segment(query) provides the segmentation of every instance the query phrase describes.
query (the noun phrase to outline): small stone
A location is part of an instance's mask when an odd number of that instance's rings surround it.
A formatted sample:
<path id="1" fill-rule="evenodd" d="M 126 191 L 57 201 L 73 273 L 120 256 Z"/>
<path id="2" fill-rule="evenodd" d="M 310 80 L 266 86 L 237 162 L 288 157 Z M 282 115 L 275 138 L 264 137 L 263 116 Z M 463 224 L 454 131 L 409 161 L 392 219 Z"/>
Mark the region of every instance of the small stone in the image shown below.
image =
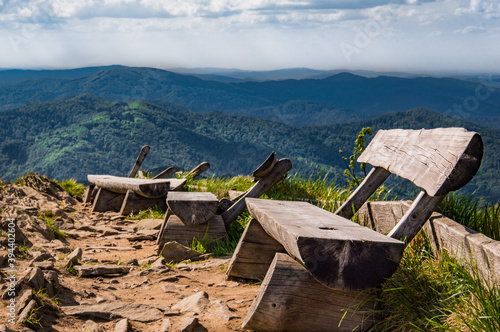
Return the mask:
<path id="1" fill-rule="evenodd" d="M 172 330 L 172 323 L 170 319 L 168 318 L 167 318 L 163 320 L 163 324 L 162 324 L 160 332 L 171 332 Z"/>
<path id="2" fill-rule="evenodd" d="M 159 257 L 151 266 L 151 268 L 165 267 L 165 259 L 163 257 Z"/>
<path id="3" fill-rule="evenodd" d="M 104 331 L 103 327 L 99 325 L 95 322 L 91 320 L 87 320 L 84 324 L 82 328 L 82 332 L 104 332 Z"/>
<path id="4" fill-rule="evenodd" d="M 35 267 L 37 267 L 41 269 L 42 270 L 53 270 L 54 268 L 54 262 L 52 261 L 45 261 L 43 262 L 34 262 L 33 265 Z"/>
<path id="5" fill-rule="evenodd" d="M 74 266 L 78 264 L 78 261 L 82 259 L 83 250 L 81 248 L 77 248 L 66 257 L 67 261 L 64 267 L 65 268 L 69 268 L 70 266 Z"/>
<path id="6" fill-rule="evenodd" d="M 30 315 L 32 310 L 36 309 L 36 302 L 33 298 L 28 304 L 21 312 L 18 317 L 17 324 L 21 324 L 26 321 L 29 317 Z"/>
<path id="7" fill-rule="evenodd" d="M 140 230 L 160 230 L 161 226 L 163 222 L 163 219 L 142 219 L 134 226 L 133 230 L 136 232 Z"/>
<path id="8" fill-rule="evenodd" d="M 191 249 L 175 241 L 171 241 L 166 243 L 165 243 L 160 253 L 160 255 L 164 257 L 167 262 L 171 262 L 178 263 L 184 260 L 190 259 L 194 257 L 202 255 L 202 253 Z"/>
<path id="9" fill-rule="evenodd" d="M 240 318 L 242 318 L 241 317 L 233 313 L 231 309 L 228 305 L 220 300 L 216 300 L 211 302 L 211 306 L 209 311 L 210 315 L 211 316 L 215 316 L 220 318 L 227 322 L 233 319 Z"/>
<path id="10" fill-rule="evenodd" d="M 115 328 L 115 332 L 132 332 L 132 330 L 129 322 L 126 318 L 121 320 L 116 324 Z"/>
<path id="11" fill-rule="evenodd" d="M 40 290 L 41 288 L 45 288 L 45 279 L 43 273 L 41 269 L 37 267 L 33 267 L 28 273 L 28 284 L 32 286 L 35 290 L 36 291 Z"/>
<path id="12" fill-rule="evenodd" d="M 132 259 L 125 262 L 125 265 L 132 266 L 138 266 L 140 265 L 137 259 L 135 258 Z"/>
<path id="13" fill-rule="evenodd" d="M 178 310 L 182 312 L 189 312 L 202 313 L 205 309 L 209 302 L 209 297 L 207 293 L 202 291 L 195 294 L 184 299 L 180 302 L 173 306 L 172 305 L 172 310 Z"/>
<path id="14" fill-rule="evenodd" d="M 28 304 L 33 298 L 33 293 L 31 289 L 27 289 L 22 295 L 17 302 L 16 311 L 17 316 Z"/>
<path id="15" fill-rule="evenodd" d="M 188 317 L 181 320 L 181 332 L 193 332 L 196 327 L 199 326 L 199 319 L 196 317 Z"/>
<path id="16" fill-rule="evenodd" d="M 99 304 L 106 302 L 106 300 L 104 298 L 100 297 L 96 297 L 96 303 Z"/>

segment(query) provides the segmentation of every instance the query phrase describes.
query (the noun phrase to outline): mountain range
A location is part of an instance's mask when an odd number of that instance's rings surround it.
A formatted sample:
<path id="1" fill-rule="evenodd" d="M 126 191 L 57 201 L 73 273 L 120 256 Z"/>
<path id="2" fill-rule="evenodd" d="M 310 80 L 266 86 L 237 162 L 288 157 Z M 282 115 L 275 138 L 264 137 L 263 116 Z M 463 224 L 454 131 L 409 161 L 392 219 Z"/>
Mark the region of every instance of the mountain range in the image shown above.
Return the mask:
<path id="1" fill-rule="evenodd" d="M 198 77 L 152 68 L 115 67 L 98 67 L 52 73 L 45 73 L 0 71 L 0 111 L 14 109 L 36 102 L 66 99 L 87 93 L 116 101 L 145 100 L 162 107 L 163 103 L 175 104 L 200 113 L 216 111 L 227 114 L 244 115 L 269 120 L 274 120 L 297 126 L 317 126 L 344 123 L 359 119 L 373 119 L 383 114 L 404 111 L 415 108 L 427 108 L 462 120 L 490 127 L 500 128 L 500 88 L 495 86 L 497 77 L 478 77 L 475 81 L 451 78 L 378 76 L 366 77 L 344 72 L 322 78 L 290 79 L 259 81 L 241 81 L 229 77 L 226 81 L 202 79 Z M 309 75 L 311 70 L 296 70 L 295 75 Z M 289 70 L 284 77 L 294 74 Z"/>
<path id="2" fill-rule="evenodd" d="M 343 149 L 345 155 L 350 156 L 358 132 L 364 127 L 371 126 L 375 133 L 378 129 L 401 128 L 414 129 L 444 127 L 463 127 L 480 133 L 485 143 L 485 153 L 481 167 L 476 177 L 462 191 L 468 193 L 475 192 L 491 200 L 500 200 L 500 183 L 497 172 L 500 161 L 500 130 L 481 126 L 422 108 L 382 115 L 370 120 L 365 119 L 327 126 L 310 126 L 298 127 L 278 121 L 273 121 L 246 116 L 211 112 L 199 113 L 166 101 L 155 103 L 144 101 L 116 101 L 89 94 L 84 94 L 74 97 L 42 102 L 34 102 L 28 105 L 0 112 L 0 178 L 11 181 L 29 171 L 35 171 L 57 179 L 74 178 L 83 182 L 88 174 L 109 174 L 125 176 L 130 170 L 141 147 L 147 144 L 152 148 L 143 165 L 144 170 L 160 170 L 171 165 L 186 170 L 205 160 L 212 164 L 208 174 L 223 175 L 248 174 L 265 159 L 271 151 L 276 151 L 279 158 L 288 157 L 293 161 L 294 169 L 305 176 L 315 175 L 322 170 L 331 170 L 331 177 L 336 178 L 338 185 L 344 185 L 343 172 L 345 165 L 338 150 Z"/>

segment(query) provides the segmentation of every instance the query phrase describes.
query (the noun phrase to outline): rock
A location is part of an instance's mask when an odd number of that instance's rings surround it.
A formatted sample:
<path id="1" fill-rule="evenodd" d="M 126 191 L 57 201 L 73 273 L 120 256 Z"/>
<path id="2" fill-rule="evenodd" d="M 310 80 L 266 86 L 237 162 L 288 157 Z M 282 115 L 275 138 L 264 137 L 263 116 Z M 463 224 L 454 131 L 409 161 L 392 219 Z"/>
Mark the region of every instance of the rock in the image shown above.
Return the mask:
<path id="1" fill-rule="evenodd" d="M 225 321 L 230 321 L 231 319 L 242 318 L 232 312 L 228 305 L 220 300 L 215 300 L 217 301 L 212 301 L 211 304 L 209 311 L 208 311 L 210 316 L 215 316 L 219 317 Z"/>
<path id="2" fill-rule="evenodd" d="M 115 328 L 115 332 L 132 332 L 132 330 L 129 322 L 126 318 L 121 320 L 116 324 Z"/>
<path id="3" fill-rule="evenodd" d="M 189 278 L 189 277 L 179 274 L 175 275 L 163 278 L 157 281 L 160 282 L 175 282 L 182 278 L 190 279 Z"/>
<path id="4" fill-rule="evenodd" d="M 17 302 L 16 307 L 16 314 L 19 315 L 19 314 L 29 303 L 33 298 L 33 293 L 31 289 L 27 289 L 22 295 Z"/>
<path id="5" fill-rule="evenodd" d="M 28 276 L 28 284 L 36 291 L 41 290 L 39 289 L 45 288 L 45 284 L 46 282 L 44 276 L 44 275 L 41 269 L 37 267 L 34 267 L 30 269 Z"/>
<path id="6" fill-rule="evenodd" d="M 138 222 L 132 229 L 136 232 L 142 230 L 160 230 L 161 226 L 163 222 L 163 219 L 143 219 Z"/>
<path id="7" fill-rule="evenodd" d="M 165 259 L 163 257 L 159 257 L 151 266 L 151 268 L 153 268 L 164 267 L 166 262 L 165 263 Z"/>
<path id="8" fill-rule="evenodd" d="M 6 250 L 0 250 L 0 267 L 2 266 L 5 261 L 7 261 L 8 253 L 8 251 Z"/>
<path id="9" fill-rule="evenodd" d="M 99 325 L 95 322 L 91 320 L 87 320 L 84 324 L 82 328 L 82 332 L 104 332 L 104 331 L 103 327 Z"/>
<path id="10" fill-rule="evenodd" d="M 76 266 L 74 267 L 77 272 L 79 277 L 93 277 L 109 275 L 118 274 L 126 274 L 130 272 L 131 266 L 103 265 L 82 265 L 80 266 Z"/>
<path id="11" fill-rule="evenodd" d="M 156 238 L 155 237 L 151 235 L 137 234 L 136 235 L 132 235 L 126 236 L 124 238 L 129 241 L 152 241 Z"/>
<path id="12" fill-rule="evenodd" d="M 21 324 L 26 321 L 29 317 L 30 315 L 32 310 L 36 309 L 36 302 L 33 298 L 28 304 L 21 312 L 18 317 L 17 324 Z"/>
<path id="13" fill-rule="evenodd" d="M 159 254 L 164 257 L 167 262 L 171 262 L 178 263 L 184 260 L 190 259 L 194 257 L 202 255 L 202 253 L 191 249 L 175 241 L 166 242 Z"/>
<path id="14" fill-rule="evenodd" d="M 152 322 L 163 318 L 163 312 L 152 306 L 145 304 L 136 303 L 114 302 L 115 303 L 110 303 L 91 305 L 85 305 L 61 307 L 62 311 L 67 315 L 82 317 L 92 317 L 96 319 L 113 320 L 119 318 L 127 318 L 130 320 L 142 322 Z"/>
<path id="15" fill-rule="evenodd" d="M 35 256 L 33 260 L 30 262 L 30 266 L 33 266 L 32 263 L 36 262 L 51 261 L 55 261 L 55 257 L 52 254 L 48 253 L 40 253 L 40 254 Z"/>
<path id="16" fill-rule="evenodd" d="M 189 287 L 189 285 L 182 285 L 168 284 L 162 286 L 162 290 L 166 293 L 176 293 L 181 290 Z"/>
<path id="17" fill-rule="evenodd" d="M 199 319 L 195 317 L 188 317 L 181 320 L 181 332 L 194 332 L 196 328 L 200 326 L 199 321 Z"/>
<path id="18" fill-rule="evenodd" d="M 106 300 L 104 298 L 100 297 L 96 297 L 96 299 L 95 299 L 97 304 L 100 304 L 106 302 Z"/>
<path id="19" fill-rule="evenodd" d="M 50 261 L 45 261 L 43 262 L 34 262 L 33 265 L 35 267 L 37 267 L 41 269 L 42 270 L 53 270 L 54 268 L 54 262 Z"/>
<path id="20" fill-rule="evenodd" d="M 60 285 L 58 275 L 56 271 L 46 271 L 44 272 L 44 276 L 46 280 L 46 289 L 47 293 L 51 298 L 57 295 Z"/>
<path id="21" fill-rule="evenodd" d="M 206 253 L 208 254 L 203 254 L 199 256 L 192 257 L 191 260 L 191 261 L 195 262 L 193 261 L 199 261 L 208 259 L 214 256 L 214 253 Z"/>
<path id="22" fill-rule="evenodd" d="M 170 319 L 168 318 L 163 320 L 163 324 L 162 324 L 160 332 L 172 332 L 172 323 Z"/>
<path id="23" fill-rule="evenodd" d="M 68 268 L 79 264 L 78 261 L 82 259 L 83 250 L 80 248 L 76 248 L 66 257 L 67 261 L 64 267 L 64 268 Z"/>
<path id="24" fill-rule="evenodd" d="M 203 291 L 197 293 L 184 299 L 172 307 L 172 310 L 178 310 L 182 312 L 193 312 L 199 314 L 203 312 L 209 303 L 209 297 L 207 293 Z"/>
<path id="25" fill-rule="evenodd" d="M 127 261 L 126 261 L 125 265 L 130 266 L 138 266 L 140 265 L 137 259 L 135 258 L 132 259 Z"/>
<path id="26" fill-rule="evenodd" d="M 4 324 L 0 324 L 0 332 L 10 332 L 14 331 L 9 328 L 8 327 L 8 326 Z"/>

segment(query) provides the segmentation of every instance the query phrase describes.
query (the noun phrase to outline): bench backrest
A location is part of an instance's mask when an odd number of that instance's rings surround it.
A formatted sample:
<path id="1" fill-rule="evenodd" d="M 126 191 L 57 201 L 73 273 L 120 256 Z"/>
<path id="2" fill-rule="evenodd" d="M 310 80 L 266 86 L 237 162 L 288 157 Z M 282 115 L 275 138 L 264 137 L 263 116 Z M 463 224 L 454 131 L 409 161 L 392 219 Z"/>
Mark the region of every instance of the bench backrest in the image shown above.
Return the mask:
<path id="1" fill-rule="evenodd" d="M 440 128 L 428 130 L 405 130 L 401 129 L 387 130 L 379 130 L 357 161 L 375 166 L 355 191 L 336 213 L 350 219 L 354 214 L 387 178 L 391 173 L 411 181 L 424 190 L 416 199 L 408 216 L 401 221 L 388 236 L 409 242 L 448 192 L 459 189 L 465 185 L 474 177 L 480 166 L 483 153 L 483 143 L 480 135 L 461 128 Z M 398 230 L 404 223 L 411 224 L 412 230 Z"/>

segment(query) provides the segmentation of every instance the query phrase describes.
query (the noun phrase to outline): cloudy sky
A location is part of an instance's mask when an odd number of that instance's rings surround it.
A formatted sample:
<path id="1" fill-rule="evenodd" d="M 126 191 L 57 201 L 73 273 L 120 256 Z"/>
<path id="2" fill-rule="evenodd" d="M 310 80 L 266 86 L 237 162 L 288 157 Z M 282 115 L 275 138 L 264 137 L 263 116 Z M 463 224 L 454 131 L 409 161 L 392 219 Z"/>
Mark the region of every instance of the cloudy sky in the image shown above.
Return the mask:
<path id="1" fill-rule="evenodd" d="M 0 0 L 0 68 L 71 68 L 85 66 L 116 64 L 164 68 L 185 67 L 216 67 L 261 70 L 297 67 L 306 67 L 318 69 L 362 69 L 424 72 L 439 71 L 471 71 L 500 72 L 500 0 L 286 0 Z"/>

